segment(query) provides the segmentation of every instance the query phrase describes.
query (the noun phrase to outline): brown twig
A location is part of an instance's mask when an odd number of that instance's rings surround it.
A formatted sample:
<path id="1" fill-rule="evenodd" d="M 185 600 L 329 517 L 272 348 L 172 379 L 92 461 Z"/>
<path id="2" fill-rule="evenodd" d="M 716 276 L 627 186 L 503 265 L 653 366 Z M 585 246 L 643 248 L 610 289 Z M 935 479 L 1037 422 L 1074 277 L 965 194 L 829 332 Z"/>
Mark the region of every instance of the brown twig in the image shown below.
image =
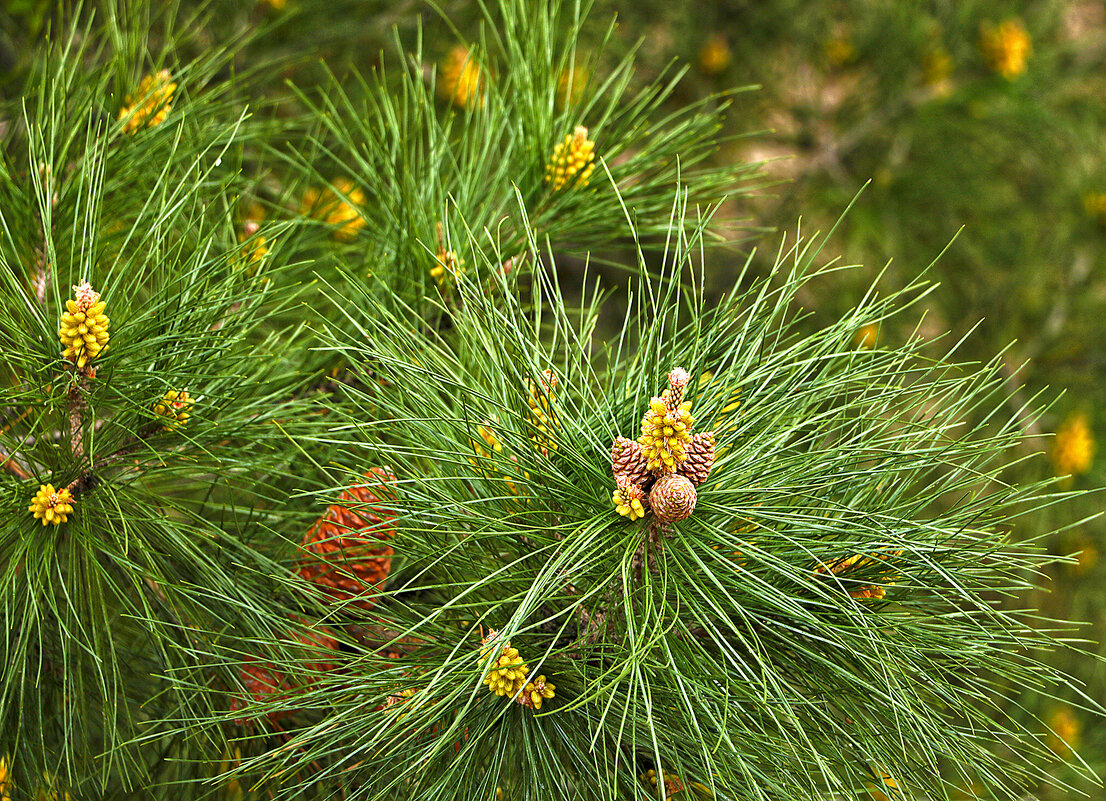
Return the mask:
<path id="1" fill-rule="evenodd" d="M 45 307 L 46 303 L 46 295 L 49 284 L 49 276 L 46 268 L 45 239 L 43 243 L 36 249 L 35 260 L 32 273 L 31 282 L 36 300 L 40 306 Z"/>
<path id="2" fill-rule="evenodd" d="M 0 451 L 0 466 L 7 470 L 19 478 L 25 480 L 29 480 L 31 476 L 29 472 L 17 459 L 17 452 L 13 451 L 10 455 Z M 0 434 L 6 433 L 16 423 L 20 422 L 33 412 L 33 407 L 28 407 L 24 412 L 17 417 L 5 423 L 0 430 Z M 22 442 L 26 443 L 27 437 Z"/>
<path id="3" fill-rule="evenodd" d="M 113 452 L 85 470 L 71 483 L 67 487 L 74 496 L 93 490 L 101 481 L 99 472 L 125 458 L 138 448 L 153 434 L 161 427 L 158 423 L 152 422 L 139 431 L 132 439 Z"/>
<path id="4" fill-rule="evenodd" d="M 226 317 L 237 313 L 242 305 L 242 301 L 235 301 L 230 307 L 227 312 L 226 316 L 222 317 L 211 325 L 209 329 L 211 331 L 217 331 L 222 329 L 226 321 Z"/>
<path id="5" fill-rule="evenodd" d="M 7 470 L 17 477 L 23 480 L 31 480 L 31 475 L 15 460 L 14 455 L 5 454 L 3 451 L 0 451 L 0 466 Z"/>
<path id="6" fill-rule="evenodd" d="M 670 528 L 669 524 L 660 521 L 654 518 L 646 530 L 646 534 L 634 555 L 631 565 L 636 580 L 640 580 L 642 568 L 650 570 L 650 554 L 659 553 L 662 547 L 664 536 Z"/>
<path id="7" fill-rule="evenodd" d="M 83 472 L 66 487 L 74 498 L 95 488 L 100 482 L 99 477 L 90 469 Z"/>
<path id="8" fill-rule="evenodd" d="M 45 307 L 46 303 L 46 296 L 49 285 L 49 274 L 46 261 L 47 239 L 45 227 L 40 213 L 37 217 L 40 244 L 36 247 L 34 264 L 32 270 L 31 282 L 36 300 L 40 306 Z M 47 196 L 50 200 L 51 207 L 56 206 L 58 198 L 53 186 L 52 174 L 47 165 L 40 165 L 40 176 L 44 182 Z"/>
<path id="9" fill-rule="evenodd" d="M 71 386 L 68 393 L 69 405 L 69 416 L 70 436 L 73 459 L 78 462 L 84 459 L 83 424 L 83 412 L 85 406 L 82 391 L 81 381 Z"/>

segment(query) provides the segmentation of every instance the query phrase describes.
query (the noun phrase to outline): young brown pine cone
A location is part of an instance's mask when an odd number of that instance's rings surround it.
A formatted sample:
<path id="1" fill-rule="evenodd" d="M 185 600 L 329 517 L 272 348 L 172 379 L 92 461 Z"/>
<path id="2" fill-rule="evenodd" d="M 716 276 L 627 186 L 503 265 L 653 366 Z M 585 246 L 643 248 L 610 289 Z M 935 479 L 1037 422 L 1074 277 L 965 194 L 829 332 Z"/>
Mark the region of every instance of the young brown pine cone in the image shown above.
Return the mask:
<path id="1" fill-rule="evenodd" d="M 687 449 L 687 458 L 684 463 L 680 465 L 677 472 L 690 480 L 693 485 L 698 486 L 706 480 L 713 466 L 715 458 L 715 439 L 713 431 L 694 434 Z"/>
<path id="2" fill-rule="evenodd" d="M 612 446 L 612 472 L 617 482 L 621 478 L 626 480 L 632 485 L 643 488 L 651 476 L 641 445 L 637 442 L 624 437 L 617 437 Z"/>
<path id="3" fill-rule="evenodd" d="M 694 510 L 696 503 L 696 491 L 690 480 L 684 476 L 676 475 L 668 475 L 660 477 L 652 488 L 649 497 L 649 502 L 653 512 L 657 519 L 662 522 L 677 522 L 688 518 Z"/>

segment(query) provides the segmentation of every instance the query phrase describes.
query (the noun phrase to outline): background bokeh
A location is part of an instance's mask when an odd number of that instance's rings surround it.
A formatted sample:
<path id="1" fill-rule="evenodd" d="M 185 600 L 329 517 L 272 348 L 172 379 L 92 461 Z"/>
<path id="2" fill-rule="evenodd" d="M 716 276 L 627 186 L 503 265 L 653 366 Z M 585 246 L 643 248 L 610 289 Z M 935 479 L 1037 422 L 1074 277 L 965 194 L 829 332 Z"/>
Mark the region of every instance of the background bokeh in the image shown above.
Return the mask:
<path id="1" fill-rule="evenodd" d="M 1094 452 L 1106 396 L 1102 345 L 1106 316 L 1106 6 L 1093 0 L 1042 0 L 1022 4 L 977 0 L 799 2 L 795 0 L 600 0 L 591 14 L 597 44 L 617 13 L 611 59 L 637 46 L 640 84 L 686 70 L 671 103 L 729 104 L 718 159 L 763 163 L 766 189 L 722 206 L 719 229 L 734 242 L 708 254 L 707 281 L 717 293 L 729 287 L 754 244 L 768 262 L 783 237 L 836 227 L 826 254 L 861 266 L 818 282 L 804 299 L 815 324 L 853 306 L 878 274 L 890 292 L 926 269 L 939 285 L 912 316 L 875 330 L 857 331 L 858 348 L 922 335 L 943 349 L 964 339 L 960 353 L 985 361 L 1001 351 L 1008 408 L 1030 435 L 1023 453 L 1011 453 L 1011 476 L 1023 480 L 1070 474 L 1066 488 L 1093 491 L 1026 520 L 1015 536 L 1032 539 L 1036 531 L 1064 530 L 1042 545 L 1059 557 L 1036 597 L 1017 599 L 1056 620 L 1086 622 L 1069 633 L 1085 640 L 1086 657 L 1064 666 L 1086 684 L 1062 704 L 1010 687 L 1010 699 L 1052 726 L 1053 774 L 1064 779 L 1074 748 L 1100 774 L 1106 766 L 1106 727 L 1081 708 L 1080 693 L 1106 701 L 1106 673 L 1099 659 L 1106 622 L 1106 560 L 1100 558 L 1106 526 L 1098 517 L 1105 474 Z M 211 42 L 232 35 L 255 37 L 238 58 L 243 69 L 280 58 L 282 66 L 257 84 L 260 105 L 291 120 L 301 109 L 285 79 L 304 87 L 328 71 L 373 68 L 396 35 L 407 36 L 421 23 L 426 53 L 442 59 L 460 42 L 477 42 L 481 35 L 477 3 L 371 2 L 344 0 L 227 0 L 182 5 L 182 13 L 210 14 Z M 0 90 L 11 95 L 57 4 L 44 0 L 11 0 L 0 5 Z M 187 45 L 200 52 L 211 43 L 198 36 Z M 1065 791 L 1041 789 L 1042 798 L 1066 797 Z M 1101 789 L 1082 783 L 1077 788 L 1101 798 Z"/>

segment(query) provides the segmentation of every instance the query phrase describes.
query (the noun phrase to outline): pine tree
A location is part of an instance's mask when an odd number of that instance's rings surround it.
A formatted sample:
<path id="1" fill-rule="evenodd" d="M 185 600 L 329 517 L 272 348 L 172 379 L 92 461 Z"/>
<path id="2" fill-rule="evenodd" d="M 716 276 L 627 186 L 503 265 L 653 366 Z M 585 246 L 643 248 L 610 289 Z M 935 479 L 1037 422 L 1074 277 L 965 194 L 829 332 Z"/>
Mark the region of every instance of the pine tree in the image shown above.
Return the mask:
<path id="1" fill-rule="evenodd" d="M 1010 483 L 1006 457 L 1037 407 L 1003 412 L 1001 359 L 976 365 L 915 336 L 896 346 L 857 347 L 857 331 L 907 318 L 931 288 L 919 279 L 881 298 L 876 287 L 828 326 L 799 311 L 797 297 L 842 269 L 821 256 L 827 237 L 790 237 L 763 274 L 748 255 L 730 292 L 707 301 L 705 254 L 726 240 L 714 218 L 723 201 L 765 185 L 756 164 L 714 164 L 728 94 L 681 106 L 678 74 L 641 85 L 631 55 L 611 57 L 613 25 L 585 47 L 586 8 L 553 0 L 483 5 L 476 38 L 428 44 L 421 28 L 397 32 L 389 65 L 281 93 L 270 79 L 290 58 L 241 29 L 212 44 L 212 17 L 142 2 L 63 19 L 25 72 L 20 104 L 7 103 L 0 209 L 0 325 L 7 378 L 0 390 L 1 615 L 8 631 L 0 696 L 0 793 L 14 798 L 409 798 L 414 799 L 831 798 L 877 791 L 890 796 L 941 796 L 980 777 L 999 793 L 1045 779 L 1037 759 L 1048 745 L 1001 698 L 1008 683 L 1055 695 L 1067 682 L 1041 655 L 1069 645 L 1037 617 L 994 602 L 1029 590 L 1048 557 L 1010 528 L 1073 494 L 1053 481 Z"/>

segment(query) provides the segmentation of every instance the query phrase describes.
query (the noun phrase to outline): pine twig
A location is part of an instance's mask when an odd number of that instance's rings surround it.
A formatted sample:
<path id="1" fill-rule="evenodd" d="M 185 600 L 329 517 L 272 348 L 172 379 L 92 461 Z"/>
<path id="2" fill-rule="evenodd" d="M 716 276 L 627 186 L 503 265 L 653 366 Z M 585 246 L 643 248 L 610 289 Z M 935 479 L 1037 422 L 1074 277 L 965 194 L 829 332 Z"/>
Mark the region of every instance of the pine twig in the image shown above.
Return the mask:
<path id="1" fill-rule="evenodd" d="M 71 446 L 74 461 L 82 461 L 84 457 L 83 426 L 83 414 L 85 406 L 82 390 L 87 389 L 87 379 L 82 376 L 77 382 L 71 385 L 68 392 L 69 406 L 69 419 Z"/>
<path id="2" fill-rule="evenodd" d="M 46 268 L 46 250 L 47 240 L 45 227 L 41 215 L 36 215 L 39 238 L 39 243 L 36 248 L 34 264 L 32 270 L 31 282 L 36 300 L 41 307 L 45 308 L 47 291 L 49 287 L 49 274 Z M 51 208 L 56 206 L 58 199 L 57 195 L 53 190 L 52 176 L 49 169 L 44 166 L 39 170 L 46 183 L 47 195 L 50 199 Z"/>
<path id="3" fill-rule="evenodd" d="M 31 480 L 31 475 L 15 460 L 14 455 L 9 455 L 0 450 L 0 466 L 7 470 L 17 477 L 23 480 Z"/>
<path id="4" fill-rule="evenodd" d="M 45 307 L 46 303 L 46 295 L 49 285 L 49 278 L 45 263 L 45 241 L 43 238 L 43 243 L 36 250 L 31 282 L 36 301 L 40 306 Z"/>

